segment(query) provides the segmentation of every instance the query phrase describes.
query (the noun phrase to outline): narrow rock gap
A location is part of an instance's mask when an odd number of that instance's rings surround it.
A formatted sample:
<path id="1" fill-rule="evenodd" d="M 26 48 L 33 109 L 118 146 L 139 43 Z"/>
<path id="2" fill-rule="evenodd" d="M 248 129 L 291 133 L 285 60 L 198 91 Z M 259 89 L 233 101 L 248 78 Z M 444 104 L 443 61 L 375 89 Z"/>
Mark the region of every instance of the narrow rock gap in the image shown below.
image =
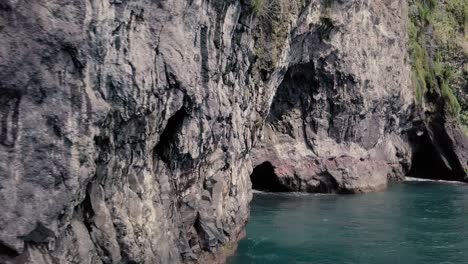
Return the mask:
<path id="1" fill-rule="evenodd" d="M 88 231 L 90 235 L 91 235 L 93 231 L 92 224 L 93 219 L 95 214 L 92 205 L 90 194 L 91 184 L 93 183 L 89 183 L 87 189 L 86 195 L 81 205 L 82 208 L 81 208 L 83 216 L 83 223 Z"/>
<path id="2" fill-rule="evenodd" d="M 267 161 L 255 167 L 250 177 L 252 184 L 252 189 L 260 191 L 271 192 L 287 192 L 292 191 L 288 187 L 282 184 L 275 172 L 272 164 Z"/>

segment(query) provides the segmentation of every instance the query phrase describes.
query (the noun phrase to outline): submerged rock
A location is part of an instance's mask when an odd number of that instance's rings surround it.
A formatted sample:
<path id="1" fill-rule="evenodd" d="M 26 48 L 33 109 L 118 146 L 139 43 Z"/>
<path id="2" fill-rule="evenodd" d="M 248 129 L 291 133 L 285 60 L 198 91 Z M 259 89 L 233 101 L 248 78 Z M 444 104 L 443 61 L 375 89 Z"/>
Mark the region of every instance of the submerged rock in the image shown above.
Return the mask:
<path id="1" fill-rule="evenodd" d="M 388 181 L 401 179 L 410 168 L 412 148 L 406 132 L 412 130 L 413 100 L 405 42 L 407 14 L 405 0 L 383 1 L 273 1 L 260 9 L 247 1 L 196 0 L 150 1 L 77 1 L 42 0 L 38 1 L 3 1 L 0 5 L 0 229 L 0 263 L 143 263 L 222 262 L 242 235 L 249 213 L 249 203 L 252 197 L 250 176 L 254 166 L 269 161 L 279 182 L 289 190 L 323 192 L 365 192 L 385 188 Z M 466 150 L 455 152 L 466 160 Z"/>

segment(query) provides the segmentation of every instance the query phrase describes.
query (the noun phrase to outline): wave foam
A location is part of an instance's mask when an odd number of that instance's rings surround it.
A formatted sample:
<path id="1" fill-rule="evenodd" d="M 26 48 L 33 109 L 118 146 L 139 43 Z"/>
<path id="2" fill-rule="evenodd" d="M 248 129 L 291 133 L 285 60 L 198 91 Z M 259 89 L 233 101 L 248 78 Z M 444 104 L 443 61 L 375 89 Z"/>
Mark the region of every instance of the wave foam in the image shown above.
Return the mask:
<path id="1" fill-rule="evenodd" d="M 332 193 L 315 193 L 297 192 L 267 192 L 256 190 L 253 189 L 252 192 L 254 194 L 274 195 L 289 196 L 318 196 L 335 195 Z"/>
<path id="2" fill-rule="evenodd" d="M 403 181 L 410 182 L 433 182 L 442 183 L 459 184 L 465 184 L 465 183 L 457 181 L 439 180 L 429 179 L 419 178 L 409 177 L 405 177 L 405 180 Z"/>

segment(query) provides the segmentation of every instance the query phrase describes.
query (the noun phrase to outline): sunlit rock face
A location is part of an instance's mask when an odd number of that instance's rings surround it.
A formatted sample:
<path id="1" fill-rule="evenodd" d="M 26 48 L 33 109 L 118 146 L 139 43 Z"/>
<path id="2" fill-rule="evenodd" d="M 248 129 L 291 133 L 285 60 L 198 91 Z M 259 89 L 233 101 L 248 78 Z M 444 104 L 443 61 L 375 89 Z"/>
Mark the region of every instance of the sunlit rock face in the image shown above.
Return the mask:
<path id="1" fill-rule="evenodd" d="M 298 191 L 316 191 L 348 193 L 373 191 L 385 188 L 389 180 L 397 180 L 403 177 L 410 164 L 411 150 L 406 139 L 402 136 L 411 126 L 413 96 L 410 84 L 410 71 L 405 51 L 406 17 L 405 3 L 398 1 L 376 1 L 361 5 L 351 0 L 329 7 L 326 18 L 331 22 L 324 23 L 324 11 L 311 7 L 299 20 L 299 24 L 292 34 L 286 72 L 278 86 L 268 114 L 262 139 L 252 156 L 257 164 L 268 161 L 275 167 L 275 172 L 286 187 Z"/>
<path id="2" fill-rule="evenodd" d="M 239 25 L 240 12 L 246 8 L 239 2 L 226 3 L 219 7 L 204 1 L 1 1 L 0 78 L 1 95 L 0 180 L 0 228 L 1 262 L 62 263 L 174 263 L 192 261 L 237 239 L 242 232 L 249 213 L 251 165 L 248 155 L 255 139 L 252 125 L 262 117 L 255 111 L 259 105 L 268 104 L 268 99 L 259 96 L 248 73 L 251 57 L 249 33 Z"/>
<path id="3" fill-rule="evenodd" d="M 253 7 L 249 1 L 162 0 L 158 1 L 97 0 L 83 1 L 46 0 L 31 1 L 3 0 L 0 4 L 0 245 L 0 263 L 221 263 L 242 235 L 249 213 L 251 194 L 250 176 L 255 166 L 267 161 L 280 186 L 288 190 L 324 192 L 363 192 L 385 188 L 388 180 L 401 178 L 410 165 L 411 150 L 405 134 L 411 128 L 412 94 L 405 43 L 406 21 L 406 1 L 275 1 L 279 6 L 268 6 L 276 14 L 271 17 Z"/>

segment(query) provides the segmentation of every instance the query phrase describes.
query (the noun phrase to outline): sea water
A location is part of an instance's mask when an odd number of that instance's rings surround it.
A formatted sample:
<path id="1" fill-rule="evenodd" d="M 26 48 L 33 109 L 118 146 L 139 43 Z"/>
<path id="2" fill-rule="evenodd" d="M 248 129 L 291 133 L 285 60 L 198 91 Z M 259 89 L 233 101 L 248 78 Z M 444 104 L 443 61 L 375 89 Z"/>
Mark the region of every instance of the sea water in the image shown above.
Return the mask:
<path id="1" fill-rule="evenodd" d="M 295 263 L 334 264 L 356 263 L 377 264 L 382 263 L 395 264 L 468 263 L 468 185 L 443 182 L 417 181 L 412 180 L 392 185 L 384 192 L 354 195 L 324 195 L 281 193 L 263 193 L 255 192 L 251 205 L 251 216 L 247 229 L 247 236 L 239 244 L 238 250 L 228 263 L 232 264 L 265 263 L 291 264 Z"/>

